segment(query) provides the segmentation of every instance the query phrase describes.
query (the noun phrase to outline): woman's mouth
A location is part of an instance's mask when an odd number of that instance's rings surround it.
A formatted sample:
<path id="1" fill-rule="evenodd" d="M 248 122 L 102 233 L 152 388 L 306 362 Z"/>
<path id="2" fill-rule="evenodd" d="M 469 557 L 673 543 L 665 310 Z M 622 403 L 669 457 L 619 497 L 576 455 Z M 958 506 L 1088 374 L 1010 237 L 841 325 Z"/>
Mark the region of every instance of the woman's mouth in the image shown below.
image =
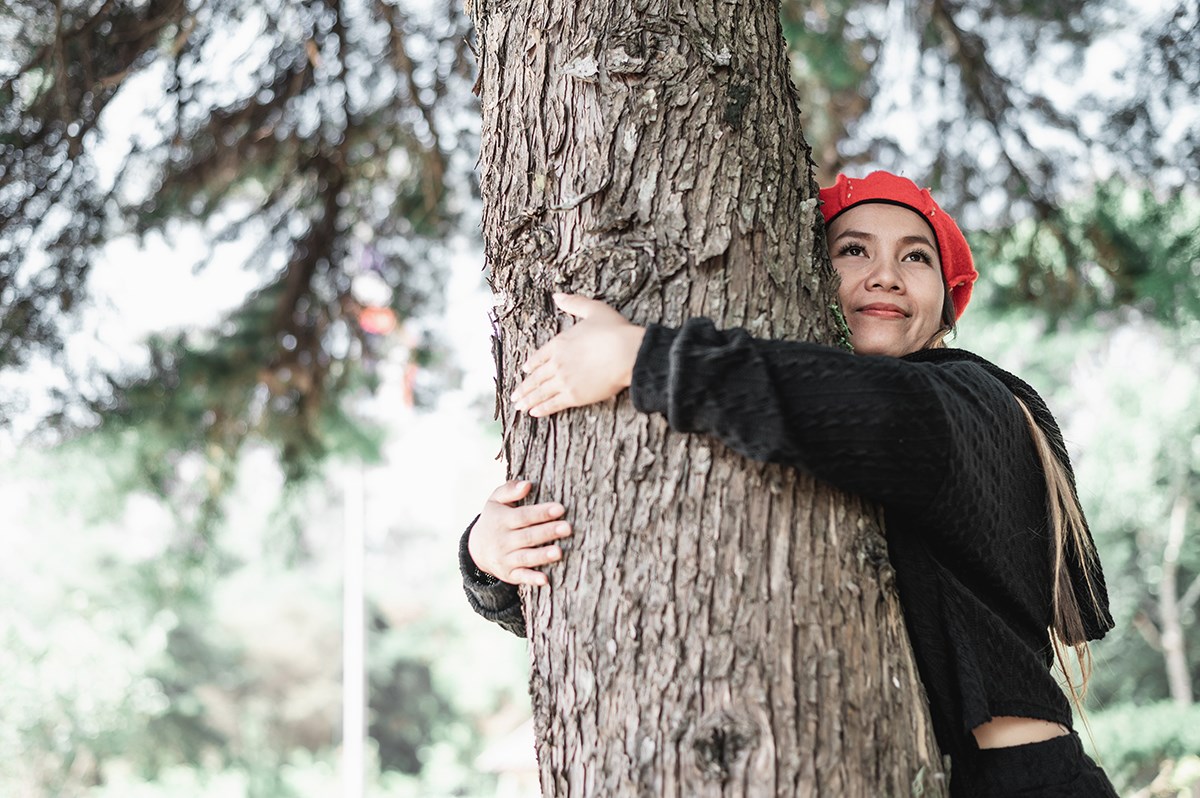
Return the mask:
<path id="1" fill-rule="evenodd" d="M 859 313 L 878 318 L 885 319 L 904 319 L 910 315 L 897 305 L 886 303 L 873 303 L 857 309 Z"/>

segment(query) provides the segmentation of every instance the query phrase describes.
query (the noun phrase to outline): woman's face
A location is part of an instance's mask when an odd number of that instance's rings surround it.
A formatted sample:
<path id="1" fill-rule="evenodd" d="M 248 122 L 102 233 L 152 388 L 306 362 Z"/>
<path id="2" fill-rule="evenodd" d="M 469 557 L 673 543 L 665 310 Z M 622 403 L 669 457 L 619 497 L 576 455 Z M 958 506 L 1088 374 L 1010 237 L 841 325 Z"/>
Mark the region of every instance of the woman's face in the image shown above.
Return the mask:
<path id="1" fill-rule="evenodd" d="M 902 207 L 880 203 L 865 203 L 842 213 L 827 229 L 831 260 L 841 279 L 839 299 L 852 336 L 851 341 L 857 354 L 901 356 L 924 348 L 941 326 L 945 293 L 939 256 L 932 229 L 917 213 Z"/>

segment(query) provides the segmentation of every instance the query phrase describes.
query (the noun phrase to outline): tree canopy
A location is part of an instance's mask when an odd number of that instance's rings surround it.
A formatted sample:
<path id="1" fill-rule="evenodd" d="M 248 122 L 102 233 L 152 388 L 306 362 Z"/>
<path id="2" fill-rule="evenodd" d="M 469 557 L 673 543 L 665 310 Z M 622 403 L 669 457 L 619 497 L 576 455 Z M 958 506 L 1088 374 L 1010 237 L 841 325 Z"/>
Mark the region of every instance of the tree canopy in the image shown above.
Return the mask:
<path id="1" fill-rule="evenodd" d="M 390 2 L 218 2 L 82 3 L 32 2 L 0 9 L 0 36 L 10 44 L 0 94 L 0 368 L 18 368 L 36 350 L 55 352 L 62 347 L 61 320 L 87 296 L 89 275 L 106 242 L 121 237 L 177 236 L 181 225 L 200 225 L 211 244 L 195 261 L 202 268 L 221 242 L 237 238 L 257 243 L 246 267 L 261 276 L 261 285 L 229 318 L 203 335 L 181 334 L 148 342 L 153 352 L 147 373 L 109 375 L 108 389 L 82 397 L 102 418 L 140 420 L 172 403 L 177 430 L 189 427 L 192 444 L 209 443 L 231 451 L 251 431 L 278 443 L 285 462 L 298 463 L 322 450 L 323 421 L 336 417 L 340 399 L 378 343 L 376 305 L 407 319 L 437 297 L 433 254 L 471 196 L 470 71 L 466 24 L 454 3 L 419 18 Z"/>
<path id="2" fill-rule="evenodd" d="M 194 258 L 201 269 L 224 240 L 249 240 L 257 244 L 245 267 L 260 275 L 260 288 L 207 334 L 175 334 L 147 342 L 153 353 L 142 373 L 115 373 L 80 397 L 98 420 L 143 419 L 171 401 L 192 442 L 232 450 L 249 433 L 270 439 L 298 474 L 326 448 L 327 430 L 337 429 L 341 400 L 380 341 L 362 311 L 380 300 L 402 320 L 435 306 L 439 291 L 438 244 L 458 224 L 472 197 L 475 136 L 471 33 L 457 3 L 437 3 L 419 12 L 396 0 L 57 2 L 37 0 L 0 9 L 0 161 L 0 369 L 20 368 L 34 354 L 61 351 L 63 323 L 87 298 L 90 273 L 108 242 L 125 236 L 173 238 L 187 225 L 200 227 L 211 247 Z M 1200 65 L 1193 42 L 1200 22 L 1186 3 L 1142 11 L 1108 3 L 838 0 L 817 4 L 786 1 L 781 9 L 822 178 L 860 163 L 892 167 L 934 184 L 967 225 L 1003 231 L 990 255 L 1017 267 L 995 299 L 1032 301 L 1056 312 L 1072 305 L 1162 303 L 1162 287 L 1178 275 L 1144 275 L 1116 198 L 1126 190 L 1140 193 L 1186 224 L 1195 204 L 1184 188 L 1200 177 L 1194 104 Z M 356 277 L 385 291 L 355 291 Z M 1102 69 L 1113 71 L 1109 80 L 1084 80 Z"/>

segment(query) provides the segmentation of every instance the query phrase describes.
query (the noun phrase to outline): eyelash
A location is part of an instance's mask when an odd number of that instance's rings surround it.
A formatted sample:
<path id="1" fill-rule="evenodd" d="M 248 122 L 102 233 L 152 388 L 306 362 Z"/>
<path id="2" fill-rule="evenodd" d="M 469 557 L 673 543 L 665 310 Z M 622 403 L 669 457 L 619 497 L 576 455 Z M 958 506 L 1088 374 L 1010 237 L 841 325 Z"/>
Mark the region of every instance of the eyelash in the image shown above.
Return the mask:
<path id="1" fill-rule="evenodd" d="M 865 251 L 865 249 L 861 244 L 853 243 L 847 243 L 842 246 L 838 252 L 839 257 L 851 254 L 851 250 Z M 918 255 L 920 261 L 927 264 L 932 264 L 932 257 L 930 253 L 923 249 L 918 248 L 911 251 L 905 257 L 912 255 Z"/>

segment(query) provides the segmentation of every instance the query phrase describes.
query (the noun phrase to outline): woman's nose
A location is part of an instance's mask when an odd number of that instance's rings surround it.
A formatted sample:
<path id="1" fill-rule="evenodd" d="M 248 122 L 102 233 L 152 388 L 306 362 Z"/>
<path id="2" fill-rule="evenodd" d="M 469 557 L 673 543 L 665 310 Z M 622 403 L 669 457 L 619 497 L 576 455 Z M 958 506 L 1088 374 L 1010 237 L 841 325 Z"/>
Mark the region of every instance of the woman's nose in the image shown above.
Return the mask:
<path id="1" fill-rule="evenodd" d="M 892 290 L 903 290 L 903 286 L 898 265 L 886 258 L 882 258 L 875 261 L 872 265 L 872 270 L 868 278 L 868 286 L 873 289 Z"/>

